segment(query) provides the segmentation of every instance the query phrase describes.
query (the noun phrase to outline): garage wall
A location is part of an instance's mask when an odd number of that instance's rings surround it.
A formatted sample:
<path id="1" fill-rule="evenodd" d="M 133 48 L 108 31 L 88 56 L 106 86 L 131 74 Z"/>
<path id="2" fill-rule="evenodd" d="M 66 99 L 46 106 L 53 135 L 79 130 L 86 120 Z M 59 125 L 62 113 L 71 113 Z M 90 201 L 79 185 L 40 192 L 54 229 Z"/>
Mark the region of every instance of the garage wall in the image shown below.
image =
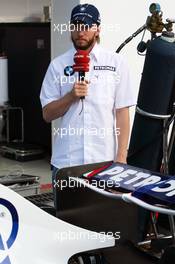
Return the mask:
<path id="1" fill-rule="evenodd" d="M 39 21 L 42 19 L 43 15 L 43 6 L 48 6 L 51 2 L 51 0 L 0 0 L 0 22 L 14 22 L 31 21 L 36 20 L 34 21 Z"/>
<path id="2" fill-rule="evenodd" d="M 51 25 L 52 31 L 51 29 L 51 34 L 52 42 L 51 40 L 52 46 L 52 58 L 53 58 L 63 53 L 71 47 L 70 35 L 68 31 L 63 32 L 62 31 L 64 31 L 65 27 L 64 25 L 69 23 L 71 10 L 76 5 L 80 3 L 80 1 L 78 0 L 52 0 L 52 21 Z M 61 32 L 61 25 L 63 28 Z"/>

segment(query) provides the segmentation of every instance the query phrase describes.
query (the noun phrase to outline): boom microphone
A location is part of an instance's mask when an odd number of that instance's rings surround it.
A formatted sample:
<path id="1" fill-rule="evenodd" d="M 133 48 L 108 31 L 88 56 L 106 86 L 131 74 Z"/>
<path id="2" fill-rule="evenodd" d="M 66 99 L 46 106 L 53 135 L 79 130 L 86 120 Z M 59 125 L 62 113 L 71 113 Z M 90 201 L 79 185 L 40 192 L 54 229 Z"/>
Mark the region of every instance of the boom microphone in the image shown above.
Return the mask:
<path id="1" fill-rule="evenodd" d="M 73 66 L 74 71 L 77 72 L 78 72 L 79 81 L 84 81 L 85 79 L 85 73 L 88 72 L 89 72 L 89 66 L 90 58 L 89 53 L 85 50 L 77 50 L 77 51 L 74 56 L 74 60 L 75 64 Z M 84 95 L 83 97 L 79 98 L 81 99 L 85 99 Z"/>

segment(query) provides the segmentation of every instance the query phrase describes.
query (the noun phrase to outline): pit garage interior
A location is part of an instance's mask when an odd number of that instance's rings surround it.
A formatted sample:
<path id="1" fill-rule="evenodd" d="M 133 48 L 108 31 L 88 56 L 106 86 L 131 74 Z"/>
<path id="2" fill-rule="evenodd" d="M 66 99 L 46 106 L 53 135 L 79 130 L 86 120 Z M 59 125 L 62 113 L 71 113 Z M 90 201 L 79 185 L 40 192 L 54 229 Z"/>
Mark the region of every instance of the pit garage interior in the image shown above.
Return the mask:
<path id="1" fill-rule="evenodd" d="M 144 66 L 146 49 L 144 45 L 151 35 L 148 29 L 143 36 L 143 27 L 151 14 L 149 8 L 153 1 L 148 0 L 118 1 L 103 2 L 99 0 L 85 1 L 71 0 L 17 0 L 11 1 L 0 0 L 0 183 L 17 193 L 33 204 L 54 217 L 76 226 L 100 233 L 108 233 L 115 234 L 115 246 L 107 248 L 80 252 L 68 261 L 69 264 L 138 264 L 156 263 L 163 264 L 175 263 L 175 233 L 174 218 L 165 214 L 159 214 L 157 221 L 157 213 L 151 213 L 144 216 L 145 211 L 140 209 L 138 205 L 104 196 L 87 187 L 77 187 L 71 188 L 67 186 L 62 190 L 57 186 L 55 206 L 53 200 L 51 170 L 50 160 L 52 151 L 54 128 L 59 126 L 59 119 L 47 124 L 43 119 L 39 96 L 43 79 L 50 61 L 67 50 L 71 47 L 70 32 L 59 25 L 66 25 L 70 19 L 70 13 L 74 5 L 88 3 L 97 6 L 100 11 L 103 23 L 101 35 L 100 45 L 112 51 L 116 51 L 124 43 L 120 53 L 126 57 L 130 68 L 135 95 L 138 95 Z M 174 142 L 174 107 L 171 113 L 160 113 L 168 116 L 169 123 L 164 123 L 158 118 L 158 128 L 153 126 L 152 130 L 148 131 L 148 137 L 153 137 L 153 141 L 142 155 L 135 156 L 134 144 L 141 144 L 134 139 L 145 133 L 140 115 L 135 106 L 130 108 L 130 116 L 131 122 L 129 152 L 128 161 L 129 165 L 158 173 L 162 170 L 162 160 L 167 167 L 163 167 L 164 173 L 174 175 L 175 171 Z M 101 163 L 60 169 L 56 179 L 68 182 L 71 177 L 79 179 L 83 174 L 106 165 L 111 161 Z M 175 20 L 174 7 L 174 1 L 170 0 L 166 1 L 159 0 L 164 20 L 168 18 L 173 20 L 167 21 L 168 26 L 164 30 L 173 33 Z M 145 241 L 139 244 L 141 240 L 139 236 L 142 228 L 140 221 L 141 217 L 149 217 L 150 219 L 147 229 L 148 234 Z M 153 106 L 150 111 L 158 113 L 153 101 L 155 94 L 145 100 L 139 99 L 137 104 L 147 108 L 147 102 L 151 101 Z M 160 102 L 165 111 L 170 111 L 171 105 L 173 106 L 174 92 L 170 90 L 170 97 L 167 105 Z M 175 50 L 173 46 L 174 57 L 170 60 L 168 73 L 175 74 L 173 66 L 175 59 Z M 1 247 L 1 232 L 0 235 L 0 263 L 4 263 Z M 172 147 L 167 158 L 166 154 L 168 141 Z M 154 145 L 154 133 L 158 133 L 158 139 Z M 153 64 L 151 79 L 155 75 Z M 156 77 L 160 76 L 162 72 L 158 70 Z M 1 217 L 2 206 L 0 201 L 0 219 Z M 66 263 L 53 261 L 47 263 Z M 175 45 L 175 40 L 168 45 Z M 9 263 L 22 264 L 14 261 L 12 261 Z M 142 89 L 140 93 L 145 97 Z M 146 158 L 152 155 L 151 160 Z M 76 238 L 73 243 L 78 243 Z M 140 42 L 140 50 L 137 49 Z M 127 39 L 128 44 L 123 42 Z M 137 55 L 140 51 L 142 56 Z M 146 39 L 144 43 L 142 37 Z M 164 98 L 164 93 L 160 95 Z M 143 140 L 146 145 L 147 140 Z M 65 253 L 67 248 L 65 243 Z M 138 123 L 142 125 L 137 127 Z M 170 170 L 166 171 L 169 166 Z M 169 28 L 173 25 L 173 29 Z"/>

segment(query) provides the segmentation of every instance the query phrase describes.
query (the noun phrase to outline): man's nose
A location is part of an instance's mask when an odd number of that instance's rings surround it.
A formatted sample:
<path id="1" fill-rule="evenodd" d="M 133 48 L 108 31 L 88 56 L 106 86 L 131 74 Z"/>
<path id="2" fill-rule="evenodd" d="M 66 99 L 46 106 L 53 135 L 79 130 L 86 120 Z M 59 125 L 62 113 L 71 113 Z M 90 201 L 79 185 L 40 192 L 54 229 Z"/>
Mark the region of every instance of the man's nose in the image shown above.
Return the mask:
<path id="1" fill-rule="evenodd" d="M 83 36 L 84 34 L 84 30 L 80 30 L 77 32 L 78 36 Z"/>

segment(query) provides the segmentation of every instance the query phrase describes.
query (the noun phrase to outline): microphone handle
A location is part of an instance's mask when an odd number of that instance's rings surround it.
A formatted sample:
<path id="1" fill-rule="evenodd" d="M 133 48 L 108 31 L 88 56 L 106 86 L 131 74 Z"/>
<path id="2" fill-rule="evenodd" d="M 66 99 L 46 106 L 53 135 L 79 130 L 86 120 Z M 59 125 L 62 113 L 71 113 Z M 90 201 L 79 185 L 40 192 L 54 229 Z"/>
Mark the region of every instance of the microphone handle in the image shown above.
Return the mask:
<path id="1" fill-rule="evenodd" d="M 79 77 L 79 81 L 84 81 L 85 79 L 85 72 L 84 71 L 80 71 L 78 77 Z M 82 100 L 85 99 L 85 96 L 83 96 L 79 98 Z"/>

